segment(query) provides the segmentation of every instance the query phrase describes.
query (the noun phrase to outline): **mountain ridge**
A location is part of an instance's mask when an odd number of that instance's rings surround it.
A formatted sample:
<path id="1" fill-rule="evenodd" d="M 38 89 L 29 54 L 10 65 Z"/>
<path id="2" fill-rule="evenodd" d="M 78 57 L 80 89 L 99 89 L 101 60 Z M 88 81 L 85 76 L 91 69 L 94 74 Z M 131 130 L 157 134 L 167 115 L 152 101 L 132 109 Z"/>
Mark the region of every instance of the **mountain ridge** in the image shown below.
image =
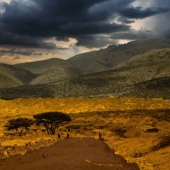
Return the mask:
<path id="1" fill-rule="evenodd" d="M 127 43 L 128 44 L 112 45 L 108 46 L 106 49 L 102 49 L 97 51 L 94 51 L 77 55 L 70 58 L 67 60 L 74 66 L 79 69 L 83 72 L 88 74 L 96 72 L 105 71 L 120 63 L 125 61 L 129 59 L 134 56 L 147 52 L 147 51 L 155 49 L 170 48 L 170 40 L 166 39 L 149 39 L 147 40 L 138 40 Z"/>
<path id="2" fill-rule="evenodd" d="M 51 59 L 42 60 L 38 61 L 30 62 L 15 64 L 15 65 L 30 71 L 34 73 L 34 74 L 38 74 L 42 73 L 50 68 L 60 64 L 71 65 L 68 61 L 58 58 L 49 58 Z"/>

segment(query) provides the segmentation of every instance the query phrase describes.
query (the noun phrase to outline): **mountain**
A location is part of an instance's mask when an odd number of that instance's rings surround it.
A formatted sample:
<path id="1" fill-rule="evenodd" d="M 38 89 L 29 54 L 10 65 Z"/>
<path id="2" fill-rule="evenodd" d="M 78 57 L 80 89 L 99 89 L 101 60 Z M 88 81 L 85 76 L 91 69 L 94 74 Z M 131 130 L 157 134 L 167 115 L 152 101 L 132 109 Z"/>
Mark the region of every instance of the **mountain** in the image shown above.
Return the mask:
<path id="1" fill-rule="evenodd" d="M 160 97 L 164 97 L 170 99 L 170 93 L 169 95 L 170 88 L 169 84 L 170 72 L 170 48 L 163 48 L 168 44 L 169 40 L 143 40 L 132 42 L 127 44 L 129 47 L 129 51 L 132 49 L 138 49 L 134 53 L 138 53 L 140 50 L 141 54 L 131 57 L 112 67 L 111 66 L 109 70 L 90 74 L 81 75 L 81 72 L 77 70 L 68 62 L 61 64 L 56 65 L 48 69 L 46 66 L 46 61 L 41 61 L 45 64 L 40 68 L 44 68 L 41 71 L 46 68 L 47 70 L 36 78 L 31 81 L 31 85 L 15 87 L 0 90 L 0 98 L 11 99 L 21 97 L 25 98 L 32 97 L 96 97 L 119 96 L 129 96 Z M 153 48 L 159 47 L 163 49 L 154 49 L 143 53 L 144 49 L 146 50 L 152 47 Z M 11 76 L 9 80 L 3 75 L 3 77 L 7 82 L 11 80 Z M 156 88 L 147 88 L 153 86 L 156 81 Z M 119 48 L 127 47 L 126 45 L 122 45 Z M 158 87 L 161 82 L 162 86 Z M 106 49 L 112 48 L 111 46 Z M 129 54 L 133 52 L 131 51 Z M 14 79 L 12 79 L 15 83 Z"/>
<path id="2" fill-rule="evenodd" d="M 61 64 L 59 65 L 60 64 L 56 65 L 56 66 L 49 69 L 39 75 L 39 76 L 32 80 L 30 84 L 40 84 L 49 83 L 57 81 L 61 81 L 67 79 L 73 78 L 79 76 L 83 74 L 81 71 L 69 64 Z"/>
<path id="3" fill-rule="evenodd" d="M 0 63 L 0 88 L 2 88 L 13 87 L 22 85 L 27 84 L 37 76 L 29 71 L 25 70 L 22 68 L 20 68 L 16 66 Z"/>
<path id="4" fill-rule="evenodd" d="M 52 59 L 38 61 L 32 62 L 31 62 L 16 64 L 16 66 L 18 66 L 24 69 L 31 71 L 31 72 L 36 74 L 40 74 L 51 68 L 56 66 L 57 65 L 64 65 L 62 64 L 70 66 L 70 63 L 67 61 L 62 59 L 56 58 L 50 58 Z"/>
<path id="5" fill-rule="evenodd" d="M 149 39 L 147 40 L 140 40 L 129 42 L 129 43 L 116 46 L 117 45 L 112 45 L 106 48 L 107 49 L 102 49 L 98 51 L 94 51 L 77 55 L 68 59 L 67 61 L 68 61 L 74 66 L 83 72 L 88 74 L 107 70 L 118 64 L 127 60 L 134 56 L 147 52 L 147 51 L 155 49 L 170 48 L 170 40 L 164 39 Z"/>
<path id="6" fill-rule="evenodd" d="M 107 71 L 100 72 L 86 75 L 82 75 L 78 77 L 66 80 L 53 82 L 48 84 L 36 85 L 22 86 L 15 88 L 4 89 L 0 90 L 0 98 L 4 98 L 9 99 L 21 97 L 25 98 L 30 97 L 93 97 L 123 96 L 138 97 L 161 97 L 170 99 L 170 49 L 161 49 L 157 50 L 152 50 L 140 55 L 131 58 L 127 61 L 122 63 L 111 69 Z"/>

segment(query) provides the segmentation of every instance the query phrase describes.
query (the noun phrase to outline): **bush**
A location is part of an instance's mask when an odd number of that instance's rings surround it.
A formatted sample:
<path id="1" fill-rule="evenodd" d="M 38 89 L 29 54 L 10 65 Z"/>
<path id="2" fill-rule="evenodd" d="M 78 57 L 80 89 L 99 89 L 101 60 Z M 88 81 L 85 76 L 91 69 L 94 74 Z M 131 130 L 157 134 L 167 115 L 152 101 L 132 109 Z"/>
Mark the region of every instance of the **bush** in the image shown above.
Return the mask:
<path id="1" fill-rule="evenodd" d="M 25 135 L 28 131 L 30 127 L 30 126 L 34 124 L 34 121 L 32 119 L 24 118 L 16 118 L 18 119 L 13 119 L 9 120 L 7 124 L 5 126 L 6 130 L 10 131 L 11 130 L 12 130 L 20 136 L 21 136 Z"/>
<path id="2" fill-rule="evenodd" d="M 118 136 L 122 138 L 126 138 L 125 134 L 127 131 L 128 130 L 124 127 L 118 126 L 113 128 L 110 130 Z"/>

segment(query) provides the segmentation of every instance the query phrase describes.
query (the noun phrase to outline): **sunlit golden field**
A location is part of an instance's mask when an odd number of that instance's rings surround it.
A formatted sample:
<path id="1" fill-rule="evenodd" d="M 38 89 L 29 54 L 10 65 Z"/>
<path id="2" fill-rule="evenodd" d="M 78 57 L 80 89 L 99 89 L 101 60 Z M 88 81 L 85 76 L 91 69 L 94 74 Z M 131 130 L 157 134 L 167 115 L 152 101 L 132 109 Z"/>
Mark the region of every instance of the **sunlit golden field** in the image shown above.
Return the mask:
<path id="1" fill-rule="evenodd" d="M 138 163 L 141 169 L 150 170 L 170 170 L 170 165 L 169 161 L 170 155 L 170 101 L 161 99 L 153 99 L 117 98 L 111 97 L 109 98 L 66 98 L 44 99 L 40 98 L 36 99 L 19 99 L 8 101 L 0 100 L 0 134 L 1 146 L 16 145 L 23 145 L 29 142 L 35 142 L 44 139 L 57 138 L 57 135 L 49 136 L 44 132 L 36 130 L 35 126 L 31 127 L 30 132 L 25 136 L 19 137 L 14 135 L 10 135 L 4 128 L 5 123 L 12 118 L 24 117 L 31 118 L 35 114 L 50 111 L 58 111 L 67 113 L 72 117 L 72 122 L 58 129 L 58 131 L 63 139 L 66 134 L 66 130 L 70 130 L 70 137 L 91 137 L 98 138 L 98 131 L 100 131 L 104 140 L 110 147 L 114 149 L 116 153 L 122 155 L 128 161 Z"/>

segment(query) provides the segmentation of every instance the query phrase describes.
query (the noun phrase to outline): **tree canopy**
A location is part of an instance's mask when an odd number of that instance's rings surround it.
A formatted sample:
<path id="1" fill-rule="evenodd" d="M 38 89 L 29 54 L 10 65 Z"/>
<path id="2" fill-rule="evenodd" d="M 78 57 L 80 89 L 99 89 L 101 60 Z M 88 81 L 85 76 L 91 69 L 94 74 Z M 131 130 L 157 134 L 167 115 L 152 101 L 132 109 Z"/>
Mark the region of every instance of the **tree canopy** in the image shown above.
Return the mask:
<path id="1" fill-rule="evenodd" d="M 71 121 L 71 117 L 68 115 L 64 113 L 60 112 L 44 112 L 46 113 L 42 113 L 35 115 L 34 116 L 36 124 L 37 125 L 42 125 L 44 126 L 46 130 L 49 135 L 52 134 L 54 135 L 55 134 L 55 130 L 62 124 L 64 124 Z"/>
<path id="2" fill-rule="evenodd" d="M 18 119 L 13 119 L 9 120 L 7 124 L 5 126 L 6 130 L 10 131 L 11 130 L 12 130 L 20 136 L 25 135 L 28 131 L 30 126 L 34 124 L 34 121 L 32 119 L 24 118 L 16 118 Z"/>

